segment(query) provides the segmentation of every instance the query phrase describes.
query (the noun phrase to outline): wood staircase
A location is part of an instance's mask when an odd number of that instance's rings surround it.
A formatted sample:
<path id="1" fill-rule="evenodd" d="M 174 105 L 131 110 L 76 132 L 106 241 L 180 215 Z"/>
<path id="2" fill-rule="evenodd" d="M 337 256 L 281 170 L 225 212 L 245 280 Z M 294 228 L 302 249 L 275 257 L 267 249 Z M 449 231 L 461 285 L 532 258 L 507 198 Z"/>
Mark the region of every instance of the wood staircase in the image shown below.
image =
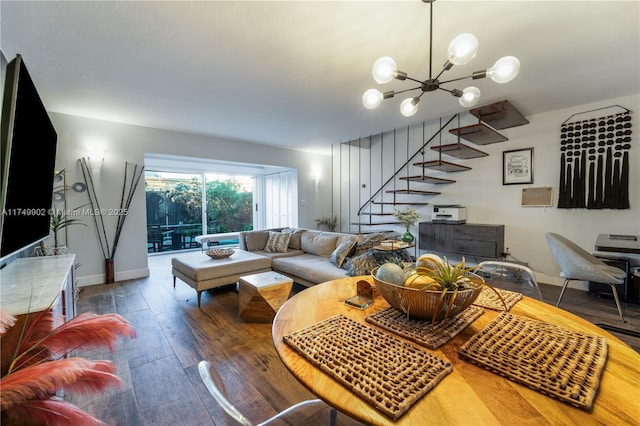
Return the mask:
<path id="1" fill-rule="evenodd" d="M 473 109 L 468 112 L 478 119 L 478 123 L 460 127 L 460 113 L 453 116 L 410 157 L 359 209 L 357 213 L 359 217 L 367 216 L 369 221 L 358 221 L 350 224 L 358 226 L 358 232 L 362 232 L 361 226 L 398 225 L 399 221 L 373 221 L 373 217 L 393 217 L 393 212 L 385 211 L 385 206 L 424 206 L 430 204 L 424 201 L 424 197 L 438 195 L 442 192 L 420 189 L 416 189 L 411 186 L 412 182 L 435 185 L 454 184 L 456 180 L 425 174 L 429 171 L 452 173 L 473 170 L 470 166 L 459 164 L 441 159 L 443 154 L 458 159 L 466 160 L 488 156 L 489 154 L 475 147 L 461 142 L 462 139 L 475 145 L 485 145 L 507 141 L 509 139 L 497 131 L 526 124 L 530 122 L 508 101 L 505 100 Z M 448 131 L 459 139 L 457 143 L 431 146 L 431 150 L 438 152 L 438 159 L 425 161 L 414 161 L 420 154 L 424 159 L 426 147 L 438 137 L 452 123 L 456 118 L 459 126 Z M 399 176 L 404 171 L 408 171 L 410 166 L 422 168 L 422 174 Z M 396 200 L 396 195 L 416 195 L 417 201 Z M 379 201 L 383 193 L 393 194 L 393 201 Z M 397 181 L 407 183 L 404 188 L 396 189 L 395 185 Z M 374 206 L 380 206 L 374 212 L 370 209 Z M 395 189 L 385 189 L 393 185 Z M 368 206 L 370 211 L 364 211 Z"/>

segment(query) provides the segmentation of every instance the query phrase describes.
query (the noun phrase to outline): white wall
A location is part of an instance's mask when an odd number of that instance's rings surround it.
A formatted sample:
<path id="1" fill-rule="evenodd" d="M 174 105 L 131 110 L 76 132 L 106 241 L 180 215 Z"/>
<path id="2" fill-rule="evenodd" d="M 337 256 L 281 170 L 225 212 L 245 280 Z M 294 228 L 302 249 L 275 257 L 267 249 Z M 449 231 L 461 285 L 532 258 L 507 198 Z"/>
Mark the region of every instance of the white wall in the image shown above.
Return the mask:
<path id="1" fill-rule="evenodd" d="M 537 274 L 540 281 L 560 285 L 559 269 L 552 259 L 545 237 L 545 232 L 554 232 L 565 236 L 587 250 L 593 251 L 597 233 L 640 234 L 640 118 L 636 115 L 640 109 L 640 95 L 630 96 L 529 117 L 530 124 L 499 131 L 510 139 L 506 142 L 477 147 L 490 156 L 468 160 L 459 160 L 443 155 L 444 160 L 471 166 L 471 171 L 438 175 L 456 180 L 455 184 L 414 186 L 419 189 L 441 191 L 441 195 L 424 198 L 431 206 L 416 208 L 425 221 L 429 219 L 433 204 L 459 204 L 467 207 L 467 223 L 505 224 L 505 244 L 515 258 L 527 262 Z M 574 114 L 611 105 L 620 105 L 632 110 L 633 130 L 630 154 L 630 210 L 557 209 L 560 165 L 560 129 L 562 123 Z M 380 172 L 389 177 L 395 170 L 391 164 L 401 164 L 406 158 L 407 138 L 412 149 L 422 142 L 421 127 L 407 137 L 405 128 L 396 131 L 396 158 L 385 153 L 384 166 L 377 165 L 378 159 L 374 160 L 371 170 L 365 165 L 359 174 L 356 148 L 346 149 L 343 144 L 343 158 L 334 158 L 334 164 L 348 162 L 352 165 L 351 174 L 343 173 L 342 179 L 351 178 L 351 186 L 345 180 L 334 183 L 334 204 L 342 206 L 341 214 L 346 217 L 348 200 L 365 200 L 381 183 Z M 509 150 L 534 147 L 534 183 L 530 185 L 502 185 L 502 152 Z M 521 207 L 520 202 L 523 187 L 553 187 L 553 207 Z M 364 158 L 375 157 L 380 148 L 362 148 Z M 359 206 L 352 202 L 350 222 L 357 221 L 354 212 Z M 385 145 L 393 142 L 392 133 L 384 133 Z M 640 265 L 640 256 L 631 256 L 633 263 Z M 623 111 L 616 109 L 602 112 L 601 115 Z M 592 118 L 588 116 L 577 116 L 575 120 Z M 576 287 L 585 288 L 584 283 L 577 283 Z M 450 138 L 442 144 L 456 142 Z M 470 124 L 468 116 L 462 125 Z M 421 174 L 417 168 L 411 174 Z M 418 236 L 417 227 L 411 231 Z M 362 182 L 370 186 L 362 189 Z M 370 175 L 373 183 L 366 182 Z M 433 123 L 427 123 L 427 127 L 433 127 Z"/>
<path id="2" fill-rule="evenodd" d="M 316 227 L 315 219 L 331 214 L 330 157 L 321 155 L 243 142 L 122 124 L 61 114 L 49 113 L 58 134 L 57 169 L 67 169 L 67 183 L 72 183 L 83 180 L 78 160 L 97 148 L 104 151 L 104 161 L 98 175 L 96 188 L 102 208 L 116 208 L 120 205 L 125 161 L 144 165 L 144 153 L 148 152 L 296 168 L 298 172 L 299 227 Z M 147 262 L 146 224 L 144 184 L 143 180 L 139 185 L 126 220 L 115 258 L 115 279 L 119 280 L 143 277 L 149 274 Z M 91 217 L 87 215 L 81 218 L 89 227 L 69 226 L 69 250 L 76 254 L 80 266 L 77 272 L 80 286 L 104 283 L 104 259 L 97 241 L 97 234 Z M 68 195 L 68 208 L 75 208 L 89 201 L 86 194 L 78 194 L 70 191 Z M 110 243 L 113 239 L 116 217 L 106 217 L 105 222 Z M 318 185 L 314 182 L 313 172 L 320 169 L 321 177 Z"/>

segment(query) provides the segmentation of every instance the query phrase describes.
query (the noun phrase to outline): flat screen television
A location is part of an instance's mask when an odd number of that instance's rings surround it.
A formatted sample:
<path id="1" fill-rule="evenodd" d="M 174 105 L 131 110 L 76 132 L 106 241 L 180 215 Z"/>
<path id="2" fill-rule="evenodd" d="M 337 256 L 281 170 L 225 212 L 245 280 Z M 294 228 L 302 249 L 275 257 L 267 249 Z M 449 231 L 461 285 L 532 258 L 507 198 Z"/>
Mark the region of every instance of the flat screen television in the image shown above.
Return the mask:
<path id="1" fill-rule="evenodd" d="M 50 213 L 54 181 L 57 134 L 33 82 L 22 57 L 18 55 L 6 65 L 1 118 L 1 151 L 2 179 L 0 189 L 0 262 L 47 237 L 50 229 Z"/>

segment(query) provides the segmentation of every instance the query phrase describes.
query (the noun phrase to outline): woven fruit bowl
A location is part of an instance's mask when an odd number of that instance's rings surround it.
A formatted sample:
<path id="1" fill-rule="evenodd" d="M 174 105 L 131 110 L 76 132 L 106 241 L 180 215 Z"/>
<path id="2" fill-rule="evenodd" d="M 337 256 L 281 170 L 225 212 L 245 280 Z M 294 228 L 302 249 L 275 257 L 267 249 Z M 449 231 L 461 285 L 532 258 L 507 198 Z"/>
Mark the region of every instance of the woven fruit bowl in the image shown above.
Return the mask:
<path id="1" fill-rule="evenodd" d="M 478 285 L 470 288 L 462 289 L 458 290 L 455 296 L 453 291 L 447 292 L 444 296 L 444 303 L 441 302 L 442 295 L 442 291 L 438 290 L 425 290 L 402 286 L 386 282 L 381 280 L 376 277 L 377 267 L 371 273 L 377 289 L 384 299 L 393 307 L 408 315 L 412 319 L 418 319 L 428 321 L 438 321 L 446 318 L 451 318 L 468 308 L 476 299 L 481 292 L 482 286 Z M 482 280 L 480 277 L 470 272 L 465 274 Z"/>
<path id="2" fill-rule="evenodd" d="M 210 249 L 206 251 L 206 254 L 213 259 L 221 259 L 229 257 L 236 252 L 234 251 L 236 250 L 226 248 L 222 248 L 220 249 Z"/>

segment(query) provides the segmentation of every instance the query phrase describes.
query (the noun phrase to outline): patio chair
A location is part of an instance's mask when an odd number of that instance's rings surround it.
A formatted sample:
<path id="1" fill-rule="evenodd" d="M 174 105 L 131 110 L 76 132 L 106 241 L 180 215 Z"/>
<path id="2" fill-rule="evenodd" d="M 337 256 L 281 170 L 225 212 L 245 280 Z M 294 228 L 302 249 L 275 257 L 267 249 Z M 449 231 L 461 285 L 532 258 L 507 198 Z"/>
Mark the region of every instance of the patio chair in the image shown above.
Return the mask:
<path id="1" fill-rule="evenodd" d="M 224 410 L 227 425 L 257 426 L 275 424 L 289 424 L 296 425 L 305 424 L 307 419 L 317 414 L 322 411 L 326 411 L 328 415 L 328 423 L 332 426 L 336 424 L 337 412 L 322 401 L 318 399 L 308 400 L 300 402 L 259 423 L 254 423 L 245 417 L 234 405 L 229 399 L 222 379 L 213 365 L 205 359 L 198 363 L 199 374 L 207 389 L 219 405 Z"/>
<path id="2" fill-rule="evenodd" d="M 485 261 L 480 263 L 474 272 L 482 277 L 487 283 L 493 287 L 518 292 L 538 300 L 543 301 L 542 297 L 535 275 L 531 269 L 523 265 L 509 262 L 497 261 Z"/>
<path id="3" fill-rule="evenodd" d="M 565 278 L 556 306 L 557 308 L 561 301 L 569 281 L 573 280 L 588 281 L 599 283 L 607 284 L 611 286 L 613 294 L 620 318 L 624 324 L 625 323 L 616 286 L 623 284 L 626 276 L 626 272 L 618 268 L 609 265 L 586 251 L 571 241 L 560 235 L 553 233 L 547 233 L 546 238 L 555 261 L 561 269 L 560 276 Z"/>

